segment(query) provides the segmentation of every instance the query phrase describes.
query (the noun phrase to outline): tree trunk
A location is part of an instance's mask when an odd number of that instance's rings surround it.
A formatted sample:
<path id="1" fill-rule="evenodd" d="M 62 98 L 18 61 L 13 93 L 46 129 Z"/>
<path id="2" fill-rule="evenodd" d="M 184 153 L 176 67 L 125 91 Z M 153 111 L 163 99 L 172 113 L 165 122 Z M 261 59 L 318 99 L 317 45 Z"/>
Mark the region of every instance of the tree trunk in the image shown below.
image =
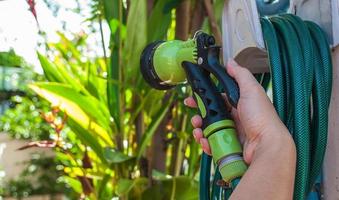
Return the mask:
<path id="1" fill-rule="evenodd" d="M 174 105 L 169 105 L 171 106 L 168 112 L 162 121 L 157 128 L 155 134 L 153 135 L 152 142 L 151 146 L 148 149 L 147 157 L 148 161 L 149 170 L 148 171 L 148 177 L 151 178 L 152 176 L 152 170 L 154 169 L 162 172 L 166 172 L 166 139 L 165 141 L 166 126 L 169 122 L 171 118 L 171 114 L 173 106 Z M 172 94 L 171 92 L 167 92 L 163 98 L 163 102 L 168 102 Z"/>
<path id="2" fill-rule="evenodd" d="M 191 22 L 190 32 L 192 35 L 199 30 L 200 30 L 204 20 L 206 14 L 204 8 L 204 4 L 203 0 L 197 0 L 195 4 L 194 11 L 191 18 L 192 19 Z"/>
<path id="3" fill-rule="evenodd" d="M 190 9 L 190 0 L 182 0 L 180 4 L 178 6 L 176 10 L 176 24 L 175 35 L 176 39 L 182 40 L 186 40 L 187 39 L 189 35 Z"/>
<path id="4" fill-rule="evenodd" d="M 222 44 L 222 39 L 221 32 L 220 30 L 217 22 L 214 15 L 212 1 L 210 0 L 204 0 L 204 2 L 205 8 L 207 13 L 210 26 L 212 32 L 215 37 L 217 46 Z"/>
<path id="5" fill-rule="evenodd" d="M 153 158 L 151 168 L 162 172 L 166 172 L 166 126 L 169 121 L 170 115 L 170 113 L 167 113 L 164 119 L 159 126 L 153 137 L 152 142 L 152 154 Z"/>
<path id="6" fill-rule="evenodd" d="M 147 0 L 147 10 L 148 16 L 150 14 L 154 6 L 154 0 Z"/>

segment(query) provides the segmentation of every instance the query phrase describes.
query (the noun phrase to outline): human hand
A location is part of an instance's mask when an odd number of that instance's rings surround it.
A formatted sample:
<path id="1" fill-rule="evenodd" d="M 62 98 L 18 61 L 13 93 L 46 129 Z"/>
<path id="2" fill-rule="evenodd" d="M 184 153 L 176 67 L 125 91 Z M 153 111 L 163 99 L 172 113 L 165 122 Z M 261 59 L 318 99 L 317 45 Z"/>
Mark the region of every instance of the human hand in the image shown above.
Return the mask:
<path id="1" fill-rule="evenodd" d="M 240 142 L 243 144 L 243 149 L 244 159 L 247 164 L 251 164 L 255 153 L 262 138 L 277 133 L 284 133 L 289 134 L 286 128 L 279 118 L 271 102 L 267 96 L 264 90 L 247 69 L 240 66 L 234 61 L 230 60 L 227 64 L 226 69 L 229 75 L 233 77 L 239 85 L 240 93 L 239 101 L 236 109 L 230 106 L 231 114 L 235 122 L 236 128 Z M 195 140 L 201 144 L 205 153 L 212 154 L 207 139 L 203 137 L 202 124 L 202 119 L 200 115 L 196 115 L 190 119 L 194 128 L 193 132 Z M 194 108 L 198 107 L 193 97 L 189 97 L 184 100 L 185 105 Z M 280 129 L 281 131 L 276 131 Z"/>

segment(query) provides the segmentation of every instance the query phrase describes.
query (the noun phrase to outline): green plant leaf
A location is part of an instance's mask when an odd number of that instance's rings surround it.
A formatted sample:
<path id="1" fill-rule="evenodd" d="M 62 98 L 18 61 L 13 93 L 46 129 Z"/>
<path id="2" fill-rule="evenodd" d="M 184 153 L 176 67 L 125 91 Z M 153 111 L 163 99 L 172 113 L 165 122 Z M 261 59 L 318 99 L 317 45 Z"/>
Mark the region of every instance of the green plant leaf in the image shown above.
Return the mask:
<path id="1" fill-rule="evenodd" d="M 120 53 L 123 41 L 121 35 L 123 30 L 121 29 L 123 21 L 122 16 L 122 9 L 123 11 L 122 1 L 118 0 L 103 0 L 104 10 L 105 17 L 108 24 L 110 25 L 111 21 L 117 20 L 120 22 L 120 26 L 116 29 L 114 33 L 111 31 L 111 42 L 110 40 L 111 48 L 110 63 L 107 69 L 107 101 L 110 114 L 113 118 L 119 133 L 121 126 L 120 128 L 121 123 L 120 118 L 120 93 L 121 71 L 120 67 L 121 57 L 121 53 Z M 113 84 L 112 81 L 118 82 L 120 84 Z"/>
<path id="2" fill-rule="evenodd" d="M 171 11 L 177 4 L 177 3 L 181 1 L 175 0 L 170 0 L 172 1 L 164 0 L 158 0 L 155 5 L 154 9 L 152 9 L 152 11 L 148 20 L 148 24 L 147 29 L 148 37 L 147 39 L 148 43 L 151 42 L 158 40 L 163 40 L 171 23 Z"/>
<path id="3" fill-rule="evenodd" d="M 155 199 L 165 199 L 186 200 L 194 200 L 198 199 L 199 190 L 198 189 L 198 182 L 195 181 L 187 177 L 183 176 L 178 176 L 180 177 L 175 177 L 168 179 L 164 179 L 160 181 L 156 182 L 156 184 L 151 187 L 144 192 L 142 196 L 142 200 Z"/>
<path id="4" fill-rule="evenodd" d="M 81 141 L 83 143 L 89 147 L 94 151 L 96 155 L 101 161 L 103 163 L 107 165 L 108 164 L 105 158 L 104 157 L 103 150 L 103 146 L 99 143 L 98 139 L 94 133 L 84 128 L 78 123 L 75 121 L 71 119 L 68 119 L 67 123 L 68 125 L 73 131 Z"/>
<path id="5" fill-rule="evenodd" d="M 56 66 L 52 63 L 44 56 L 38 52 L 38 57 L 41 65 L 43 69 L 45 75 L 48 81 L 55 82 L 65 83 L 67 82 L 60 72 L 57 70 Z"/>
<path id="6" fill-rule="evenodd" d="M 76 179 L 66 176 L 63 176 L 61 177 L 63 181 L 69 185 L 74 191 L 80 194 L 82 193 L 82 187 L 80 181 Z"/>
<path id="7" fill-rule="evenodd" d="M 107 21 L 108 22 L 110 22 L 112 19 L 120 17 L 119 16 L 119 9 L 120 5 L 118 5 L 122 2 L 118 2 L 121 0 L 102 0 L 104 10 L 104 14 Z"/>
<path id="8" fill-rule="evenodd" d="M 103 177 L 103 179 L 99 182 L 98 191 L 97 189 L 98 199 L 108 199 L 106 198 L 104 197 L 106 196 L 111 196 L 106 193 L 109 193 L 112 189 L 112 185 L 108 182 L 110 182 L 112 177 L 111 173 L 106 173 Z"/>
<path id="9" fill-rule="evenodd" d="M 59 44 L 62 44 L 64 47 L 65 53 L 66 51 L 69 55 L 71 52 L 71 56 L 74 60 L 75 58 L 80 65 L 81 63 L 81 52 L 77 50 L 76 45 L 70 40 L 62 33 L 61 32 L 57 32 L 58 36 L 60 37 L 60 41 Z M 69 59 L 69 57 L 65 57 L 65 59 Z"/>
<path id="10" fill-rule="evenodd" d="M 145 132 L 142 137 L 140 146 L 138 146 L 137 156 L 137 160 L 139 160 L 143 154 L 147 146 L 150 142 L 157 128 L 165 116 L 169 109 L 169 104 L 171 103 L 172 99 L 172 97 L 170 97 L 167 103 L 163 104 L 159 111 L 158 112 L 154 117 L 152 122 L 151 123 L 148 127 L 148 128 Z"/>
<path id="11" fill-rule="evenodd" d="M 131 1 L 131 5 L 128 14 L 127 23 L 126 27 L 127 37 L 125 42 L 124 55 L 124 59 L 126 63 L 126 71 L 125 75 L 127 76 L 127 80 L 135 80 L 138 74 L 140 78 L 140 73 L 137 74 L 139 67 L 140 56 L 143 49 L 147 43 L 147 1 L 142 0 L 140 1 Z"/>
<path id="12" fill-rule="evenodd" d="M 119 196 L 126 194 L 132 189 L 134 185 L 133 186 L 134 181 L 129 179 L 120 179 L 118 182 L 116 190 L 116 194 Z"/>
<path id="13" fill-rule="evenodd" d="M 166 174 L 160 171 L 153 169 L 152 172 L 152 178 L 155 180 L 163 180 L 170 179 L 173 177 L 171 176 Z"/>
<path id="14" fill-rule="evenodd" d="M 119 164 L 117 163 L 122 163 L 129 160 L 133 159 L 135 157 L 131 157 L 127 155 L 108 147 L 107 146 L 104 150 L 104 156 L 106 160 L 110 163 Z"/>
<path id="15" fill-rule="evenodd" d="M 130 199 L 140 199 L 141 196 L 143 192 L 144 192 L 148 185 L 148 179 L 146 178 L 137 178 L 133 180 L 129 179 L 120 179 L 117 184 L 116 193 L 119 196 L 125 195 L 129 194 Z"/>
<path id="16" fill-rule="evenodd" d="M 23 65 L 26 65 L 25 61 L 22 57 L 17 55 L 12 48 L 10 51 L 6 52 L 0 52 L 0 66 L 9 67 L 23 67 Z"/>
<path id="17" fill-rule="evenodd" d="M 108 128 L 109 120 L 106 115 L 100 112 L 103 107 L 98 106 L 101 102 L 92 97 L 85 96 L 79 93 L 69 86 L 64 84 L 56 83 L 35 83 L 28 86 L 40 96 L 44 98 L 48 101 L 53 105 L 57 105 L 72 119 L 77 123 L 84 129 L 89 131 L 94 134 L 99 138 L 106 144 L 110 146 L 114 145 L 110 137 L 110 129 Z"/>

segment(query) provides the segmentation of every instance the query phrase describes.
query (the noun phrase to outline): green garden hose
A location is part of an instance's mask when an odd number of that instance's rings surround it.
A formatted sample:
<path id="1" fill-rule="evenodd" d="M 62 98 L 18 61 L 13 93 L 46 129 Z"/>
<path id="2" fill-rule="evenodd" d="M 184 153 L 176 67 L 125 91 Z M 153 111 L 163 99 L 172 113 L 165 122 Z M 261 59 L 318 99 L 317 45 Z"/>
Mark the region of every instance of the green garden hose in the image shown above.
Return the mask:
<path id="1" fill-rule="evenodd" d="M 256 75 L 257 79 L 267 91 L 269 81 L 271 78 L 272 86 L 272 93 L 273 103 L 279 116 L 288 128 L 294 139 L 297 149 L 297 165 L 295 181 L 294 200 L 302 200 L 306 199 L 322 169 L 322 165 L 326 148 L 327 139 L 328 111 L 330 101 L 332 84 L 332 69 L 331 56 L 328 43 L 325 35 L 319 26 L 312 22 L 304 21 L 295 15 L 287 14 L 261 18 L 262 30 L 269 58 L 270 70 L 270 78 L 267 73 L 260 75 Z M 229 190 L 221 189 L 223 190 L 212 189 L 220 193 L 213 192 L 212 193 L 212 199 L 218 199 L 223 191 L 227 195 L 222 199 L 227 199 L 230 195 Z"/>
<path id="2" fill-rule="evenodd" d="M 322 30 L 315 24 L 311 22 L 304 22 L 299 17 L 288 14 L 267 18 L 265 17 L 261 19 L 262 27 L 270 62 L 272 79 L 273 102 L 280 117 L 287 126 L 293 136 L 297 149 L 297 166 L 295 184 L 294 199 L 301 200 L 306 198 L 316 179 L 320 175 L 327 141 L 328 108 L 331 94 L 332 76 L 332 67 L 328 42 Z"/>

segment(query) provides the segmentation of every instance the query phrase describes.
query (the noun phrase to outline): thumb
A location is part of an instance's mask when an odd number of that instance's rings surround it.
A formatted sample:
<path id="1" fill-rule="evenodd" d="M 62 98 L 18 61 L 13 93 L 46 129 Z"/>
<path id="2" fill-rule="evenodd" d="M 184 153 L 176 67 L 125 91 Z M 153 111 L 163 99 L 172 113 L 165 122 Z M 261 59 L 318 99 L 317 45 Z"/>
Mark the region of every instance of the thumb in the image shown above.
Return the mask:
<path id="1" fill-rule="evenodd" d="M 239 88 L 243 88 L 248 85 L 257 85 L 258 83 L 253 76 L 249 70 L 243 67 L 242 67 L 232 59 L 230 59 L 227 64 L 227 65 L 226 69 L 229 75 L 235 79 L 239 86 Z"/>

